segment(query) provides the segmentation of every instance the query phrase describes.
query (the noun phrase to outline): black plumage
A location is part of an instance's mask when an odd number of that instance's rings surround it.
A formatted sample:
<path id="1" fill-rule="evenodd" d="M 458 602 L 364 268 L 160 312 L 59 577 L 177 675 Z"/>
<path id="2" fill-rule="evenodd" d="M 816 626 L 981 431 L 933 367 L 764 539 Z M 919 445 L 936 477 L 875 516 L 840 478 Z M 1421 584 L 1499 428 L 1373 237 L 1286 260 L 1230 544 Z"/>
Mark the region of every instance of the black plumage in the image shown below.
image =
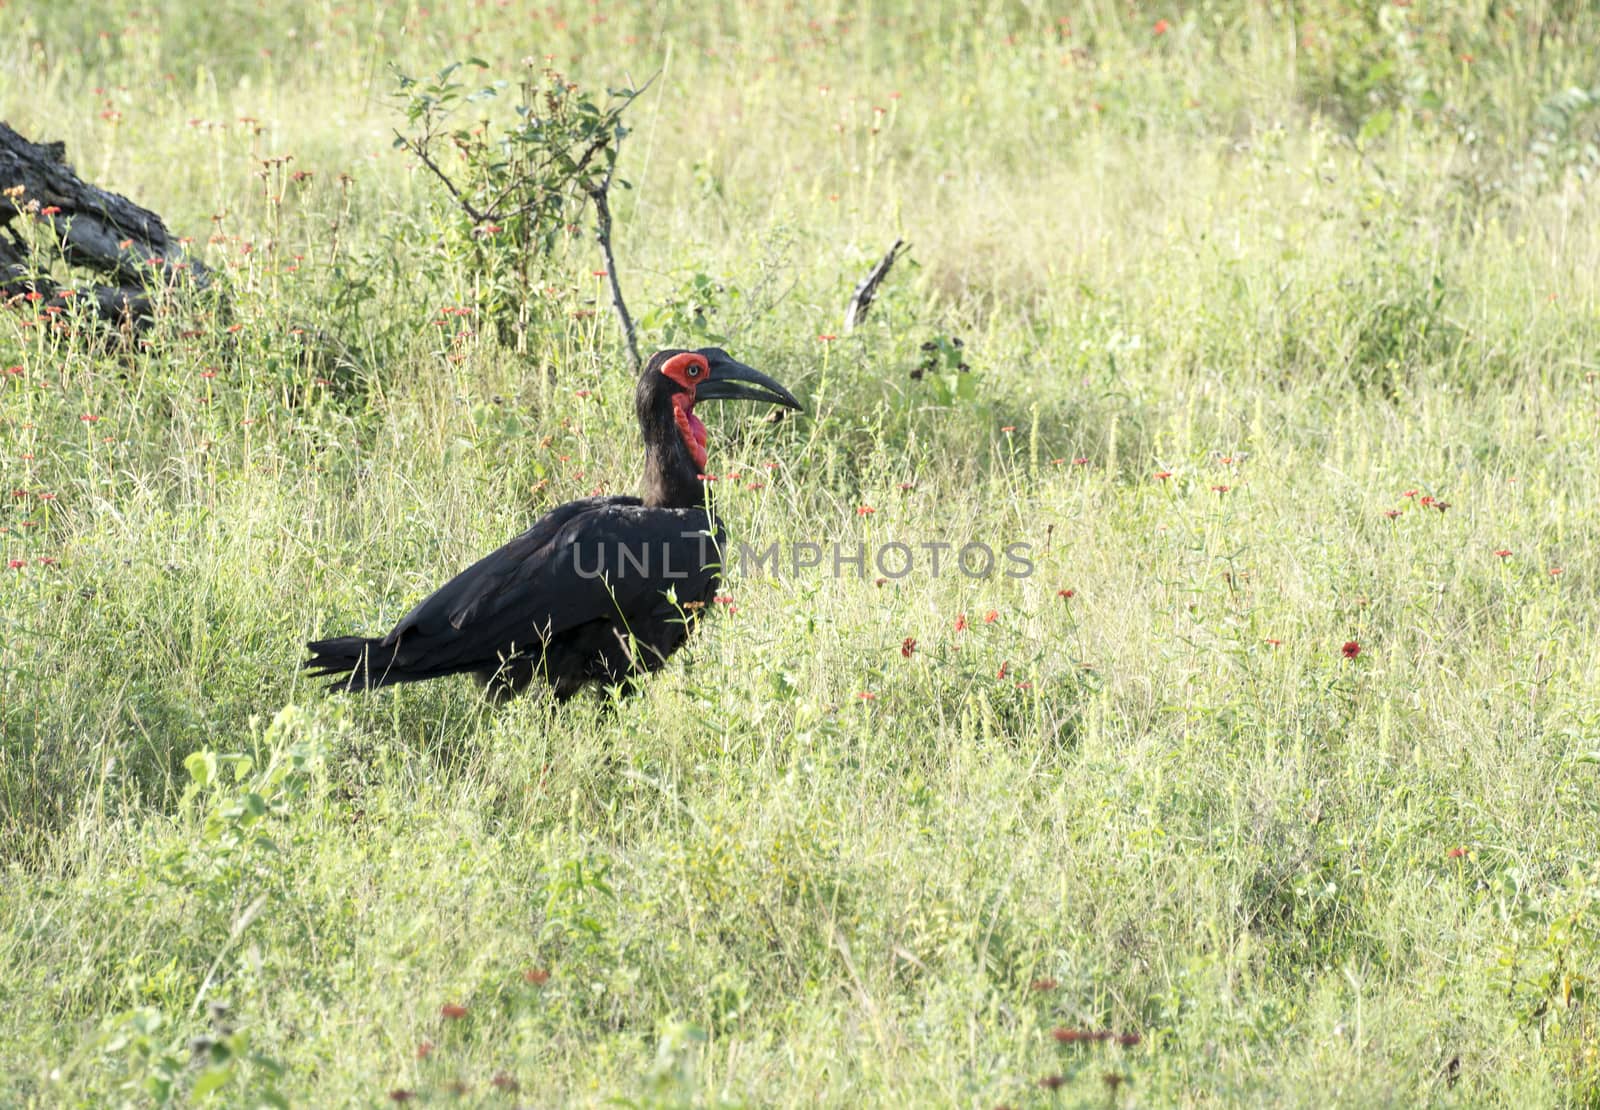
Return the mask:
<path id="1" fill-rule="evenodd" d="M 336 676 L 330 689 L 365 690 L 462 673 L 473 674 L 497 700 L 521 692 L 538 676 L 561 699 L 569 698 L 590 681 L 617 683 L 656 669 L 683 644 L 697 619 L 716 594 L 726 536 L 709 503 L 709 484 L 704 481 L 705 429 L 693 412 L 698 400 L 747 399 L 801 407 L 783 386 L 712 347 L 696 351 L 672 350 L 656 353 L 642 371 L 636 392 L 636 409 L 645 443 L 643 497 L 591 497 L 559 506 L 504 546 L 470 566 L 416 606 L 383 638 L 344 636 L 312 642 L 306 667 L 319 676 Z"/>

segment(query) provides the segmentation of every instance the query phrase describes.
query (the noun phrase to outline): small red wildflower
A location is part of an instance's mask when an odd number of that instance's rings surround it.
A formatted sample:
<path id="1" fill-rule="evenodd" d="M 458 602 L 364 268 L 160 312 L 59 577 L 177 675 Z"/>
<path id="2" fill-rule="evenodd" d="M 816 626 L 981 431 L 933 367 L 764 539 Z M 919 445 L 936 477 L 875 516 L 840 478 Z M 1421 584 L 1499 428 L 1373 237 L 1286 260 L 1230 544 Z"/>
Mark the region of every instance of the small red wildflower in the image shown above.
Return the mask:
<path id="1" fill-rule="evenodd" d="M 1091 1041 L 1095 1038 L 1091 1031 L 1073 1028 L 1059 1027 L 1052 1031 L 1052 1037 L 1060 1044 L 1073 1044 Z"/>
<path id="2" fill-rule="evenodd" d="M 199 373 L 201 378 L 207 380 L 214 379 L 217 375 L 217 370 L 207 368 Z"/>
<path id="3" fill-rule="evenodd" d="M 867 505 L 862 505 L 857 507 L 857 516 L 865 516 L 874 514 L 876 510 L 872 507 Z"/>
<path id="4" fill-rule="evenodd" d="M 1008 669 L 1008 661 L 1003 661 L 997 673 L 997 680 L 1003 680 L 1007 677 Z"/>
<path id="5" fill-rule="evenodd" d="M 20 365 L 12 365 L 5 368 L 5 373 L 9 375 L 19 376 L 24 373 L 24 368 Z"/>
<path id="6" fill-rule="evenodd" d="M 1400 510 L 1396 509 L 1389 509 L 1384 511 L 1383 515 L 1392 520 L 1396 518 L 1400 515 Z"/>
<path id="7" fill-rule="evenodd" d="M 1074 458 L 1072 461 L 1075 466 L 1087 466 L 1089 462 L 1089 458 L 1082 456 Z"/>
<path id="8" fill-rule="evenodd" d="M 1172 476 L 1172 472 L 1168 470 L 1161 470 L 1154 473 L 1153 477 L 1158 480 L 1167 480 Z"/>
<path id="9" fill-rule="evenodd" d="M 877 695 L 869 691 L 862 691 L 857 694 L 857 699 L 861 701 L 872 701 L 877 700 Z"/>
<path id="10" fill-rule="evenodd" d="M 1075 596 L 1075 590 L 1068 588 L 1057 589 L 1056 596 L 1065 599 L 1069 599 Z"/>
<path id="11" fill-rule="evenodd" d="M 44 207 L 40 210 L 40 214 L 44 216 L 51 216 L 59 214 L 61 211 L 60 207 L 55 205 L 49 205 Z"/>
<path id="12" fill-rule="evenodd" d="M 8 569 L 22 569 L 26 564 L 25 560 L 17 559 L 12 559 L 8 561 Z"/>
<path id="13" fill-rule="evenodd" d="M 1418 496 L 1418 492 L 1416 489 L 1412 489 L 1403 492 L 1402 497 L 1410 499 L 1414 499 Z"/>
<path id="14" fill-rule="evenodd" d="M 1494 555 L 1502 559 L 1509 557 L 1513 552 L 1509 549 L 1502 548 L 1494 551 Z"/>
<path id="15" fill-rule="evenodd" d="M 1230 491 L 1231 486 L 1224 484 L 1217 484 L 1211 486 L 1212 491 L 1221 494 L 1225 494 Z"/>
<path id="16" fill-rule="evenodd" d="M 99 415 L 90 414 L 85 414 L 80 415 L 80 421 L 87 423 L 97 423 L 101 418 Z"/>
<path id="17" fill-rule="evenodd" d="M 524 981 L 536 986 L 542 986 L 550 979 L 550 973 L 547 969 L 541 968 L 529 968 L 523 974 Z"/>
<path id="18" fill-rule="evenodd" d="M 36 560 L 37 564 L 43 566 L 53 566 L 57 565 L 57 559 L 53 557 L 41 557 Z"/>
<path id="19" fill-rule="evenodd" d="M 908 636 L 903 641 L 901 647 L 901 653 L 903 658 L 911 658 L 915 651 L 917 642 L 915 638 Z"/>
<path id="20" fill-rule="evenodd" d="M 1421 506 L 1426 507 L 1432 505 L 1435 499 L 1430 495 L 1425 495 L 1420 498 L 1419 503 Z"/>
<path id="21" fill-rule="evenodd" d="M 593 393 L 587 389 L 581 389 L 576 391 L 575 395 L 580 399 L 588 399 Z"/>
<path id="22" fill-rule="evenodd" d="M 1165 18 L 1157 20 L 1153 26 L 1153 32 L 1157 37 L 1166 34 L 1170 29 L 1170 24 Z"/>
<path id="23" fill-rule="evenodd" d="M 1352 640 L 1344 643 L 1342 647 L 1342 653 L 1345 659 L 1354 659 L 1358 657 L 1362 650 L 1361 645 L 1356 641 Z"/>
<path id="24" fill-rule="evenodd" d="M 1008 434 L 1016 432 L 1016 426 L 1012 425 L 1007 425 L 1000 428 L 1001 431 Z"/>
<path id="25" fill-rule="evenodd" d="M 959 613 L 955 622 L 955 632 L 962 632 L 968 630 L 968 621 L 965 613 Z"/>
<path id="26" fill-rule="evenodd" d="M 1266 638 L 1264 642 L 1271 647 L 1281 646 L 1282 642 L 1281 639 L 1273 638 Z"/>
<path id="27" fill-rule="evenodd" d="M 1549 568 L 1549 574 L 1554 577 L 1558 577 L 1564 573 L 1564 568 L 1559 566 L 1556 566 Z"/>
<path id="28" fill-rule="evenodd" d="M 820 334 L 816 337 L 818 341 L 826 343 L 835 341 L 837 338 L 837 334 Z"/>
<path id="29" fill-rule="evenodd" d="M 915 483 L 907 482 L 900 482 L 898 488 L 902 491 L 910 491 L 916 488 Z"/>
<path id="30" fill-rule="evenodd" d="M 1458 846 L 1450 849 L 1447 856 L 1452 859 L 1460 859 L 1468 853 L 1466 849 Z"/>
<path id="31" fill-rule="evenodd" d="M 431 1041 L 423 1040 L 416 1046 L 415 1055 L 418 1060 L 425 1060 L 431 1055 L 435 1047 Z"/>
<path id="32" fill-rule="evenodd" d="M 1055 990 L 1058 986 L 1058 981 L 1052 978 L 1045 977 L 1034 979 L 1030 984 L 1030 989 L 1036 992 L 1046 992 Z"/>
<path id="33" fill-rule="evenodd" d="M 458 1020 L 465 1017 L 468 1013 L 468 1007 L 459 1004 L 451 1003 L 446 1003 L 441 1008 L 441 1016 L 449 1020 Z"/>

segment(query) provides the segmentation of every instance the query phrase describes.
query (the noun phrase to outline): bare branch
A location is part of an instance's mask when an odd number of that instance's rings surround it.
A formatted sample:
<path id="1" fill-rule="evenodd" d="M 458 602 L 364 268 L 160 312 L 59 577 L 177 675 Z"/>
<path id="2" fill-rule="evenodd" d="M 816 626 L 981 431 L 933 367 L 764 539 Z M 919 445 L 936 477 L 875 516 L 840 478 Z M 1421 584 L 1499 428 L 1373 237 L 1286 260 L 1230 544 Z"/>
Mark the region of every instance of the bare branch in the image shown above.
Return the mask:
<path id="1" fill-rule="evenodd" d="M 843 327 L 846 333 L 851 332 L 857 324 L 864 320 L 880 286 L 897 260 L 910 246 L 898 239 L 862 282 L 858 284 L 847 307 Z"/>
<path id="2" fill-rule="evenodd" d="M 641 362 L 634 323 L 624 301 L 611 242 L 612 218 L 609 206 L 608 193 L 615 167 L 609 169 L 601 182 L 587 190 L 596 208 L 597 225 L 596 230 L 597 240 L 601 246 L 614 308 L 635 370 L 641 366 Z"/>
<path id="3" fill-rule="evenodd" d="M 479 212 L 461 192 L 449 176 L 434 162 L 425 149 L 425 142 L 414 142 L 396 129 L 395 133 L 403 148 L 415 155 L 431 173 L 441 181 L 465 213 L 476 223 L 484 223 L 490 218 Z"/>

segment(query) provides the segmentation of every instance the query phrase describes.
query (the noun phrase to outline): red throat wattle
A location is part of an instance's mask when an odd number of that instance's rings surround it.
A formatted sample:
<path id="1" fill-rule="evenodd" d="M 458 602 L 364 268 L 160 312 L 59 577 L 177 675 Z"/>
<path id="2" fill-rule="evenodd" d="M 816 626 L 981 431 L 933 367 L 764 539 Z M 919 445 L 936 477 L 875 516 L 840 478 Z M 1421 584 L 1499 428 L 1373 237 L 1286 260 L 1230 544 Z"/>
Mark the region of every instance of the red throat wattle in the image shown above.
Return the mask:
<path id="1" fill-rule="evenodd" d="M 672 397 L 675 421 L 683 441 L 699 471 L 704 473 L 707 462 L 707 433 L 704 423 L 693 413 L 694 397 L 692 390 L 685 393 L 678 393 Z"/>

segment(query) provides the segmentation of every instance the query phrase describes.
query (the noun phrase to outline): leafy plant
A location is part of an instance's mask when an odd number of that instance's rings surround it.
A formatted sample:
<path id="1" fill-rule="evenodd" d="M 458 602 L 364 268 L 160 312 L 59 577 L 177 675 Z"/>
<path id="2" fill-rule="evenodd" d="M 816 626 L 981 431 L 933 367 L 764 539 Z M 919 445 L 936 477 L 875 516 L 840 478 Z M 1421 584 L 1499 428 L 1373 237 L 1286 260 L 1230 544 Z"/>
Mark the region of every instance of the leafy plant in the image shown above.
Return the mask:
<path id="1" fill-rule="evenodd" d="M 977 379 L 966 359 L 963 341 L 957 337 L 938 336 L 921 345 L 922 358 L 910 372 L 910 378 L 917 381 L 925 381 L 932 387 L 934 403 L 947 407 L 960 403 L 974 401 L 977 396 Z"/>
<path id="2" fill-rule="evenodd" d="M 447 66 L 430 80 L 398 73 L 398 90 L 409 131 L 396 131 L 395 146 L 412 153 L 449 192 L 451 217 L 443 228 L 449 245 L 467 259 L 484 319 L 494 322 L 500 340 L 524 351 L 527 332 L 550 274 L 556 246 L 577 232 L 581 208 L 591 203 L 615 311 L 632 356 L 639 361 L 633 324 L 622 298 L 611 243 L 610 186 L 632 187 L 614 175 L 621 144 L 628 133 L 621 115 L 645 87 L 608 89 L 604 102 L 554 69 L 528 64 L 513 91 L 515 122 L 496 130 L 488 114 L 490 104 L 514 88 L 503 79 L 473 89 L 458 78 L 464 64 L 486 70 L 487 62 L 471 59 Z M 472 124 L 459 119 L 464 111 L 481 106 L 484 113 Z"/>
<path id="3" fill-rule="evenodd" d="M 663 346 L 694 347 L 709 345 L 725 345 L 729 342 L 716 318 L 723 308 L 738 302 L 742 297 L 741 291 L 702 272 L 697 272 L 682 284 L 679 290 L 641 317 L 640 324 L 646 331 L 659 336 Z"/>

